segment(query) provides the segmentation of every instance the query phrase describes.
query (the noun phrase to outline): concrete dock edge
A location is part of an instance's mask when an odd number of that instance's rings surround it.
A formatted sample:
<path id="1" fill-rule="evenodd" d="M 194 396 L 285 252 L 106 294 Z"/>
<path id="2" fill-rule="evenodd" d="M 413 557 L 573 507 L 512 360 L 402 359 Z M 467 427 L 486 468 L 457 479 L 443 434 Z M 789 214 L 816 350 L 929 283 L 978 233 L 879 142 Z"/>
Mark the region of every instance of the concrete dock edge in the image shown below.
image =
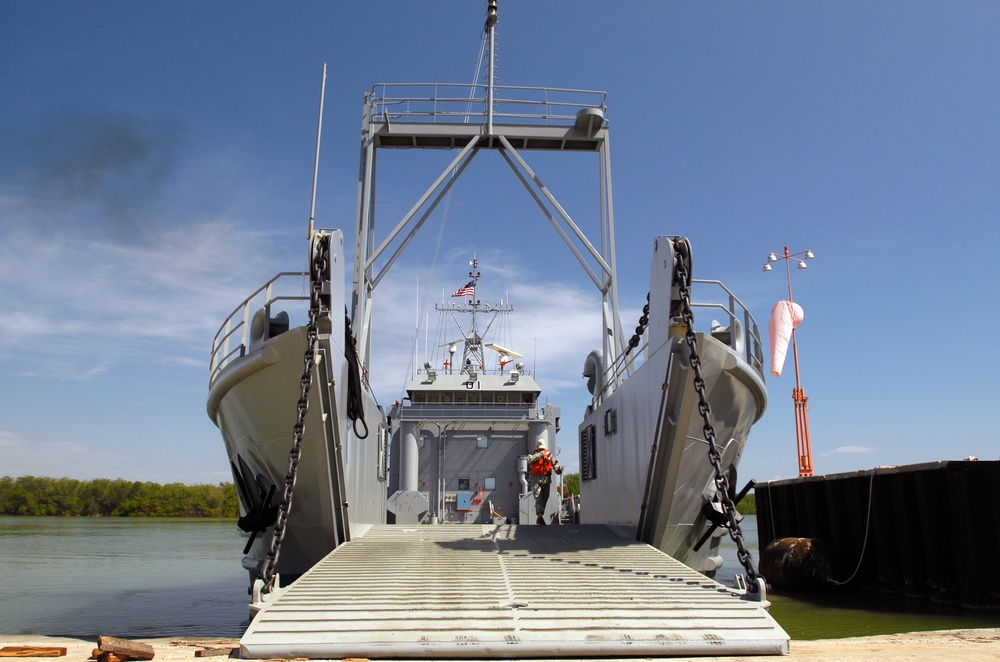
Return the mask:
<path id="1" fill-rule="evenodd" d="M 1000 628 L 988 628 L 906 633 L 878 636 L 791 642 L 791 653 L 782 659 L 857 661 L 882 660 L 911 660 L 940 662 L 942 660 L 991 661 L 1000 659 Z M 154 661 L 173 660 L 194 660 L 198 650 L 238 646 L 238 640 L 205 638 L 160 638 L 137 640 L 152 646 L 156 652 Z M 72 661 L 88 660 L 96 645 L 96 637 L 92 640 L 34 635 L 0 635 L 0 646 L 58 646 L 67 648 L 67 656 L 60 658 L 33 658 Z M 714 658 L 670 658 L 674 660 L 742 660 L 747 662 L 774 658 L 748 657 L 718 657 Z"/>

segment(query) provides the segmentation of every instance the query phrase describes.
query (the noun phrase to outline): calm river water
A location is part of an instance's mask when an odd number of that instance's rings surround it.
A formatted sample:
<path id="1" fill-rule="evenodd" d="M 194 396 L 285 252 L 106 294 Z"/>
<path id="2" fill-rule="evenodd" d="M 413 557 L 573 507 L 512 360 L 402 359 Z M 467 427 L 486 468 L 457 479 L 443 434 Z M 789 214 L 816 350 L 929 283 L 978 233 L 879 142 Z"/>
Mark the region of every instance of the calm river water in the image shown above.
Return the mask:
<path id="1" fill-rule="evenodd" d="M 0 518 L 0 634 L 60 635 L 91 639 L 104 635 L 138 638 L 177 637 L 240 637 L 248 622 L 247 574 L 240 566 L 244 539 L 239 536 L 233 520 L 116 518 Z M 924 630 L 979 627 L 1000 627 L 1000 616 L 924 610 L 898 605 L 813 603 L 771 593 L 771 613 L 794 639 L 832 638 Z M 723 553 L 726 562 L 716 579 L 729 585 L 738 568 L 735 546 L 727 538 Z M 758 561 L 755 520 L 749 516 L 742 525 L 752 557 Z"/>
<path id="2" fill-rule="evenodd" d="M 240 637 L 248 622 L 247 574 L 240 565 L 244 540 L 238 535 L 234 520 L 141 518 L 0 517 L 0 633 L 60 635 L 89 638 L 105 635 L 137 638 L 178 637 Z"/>

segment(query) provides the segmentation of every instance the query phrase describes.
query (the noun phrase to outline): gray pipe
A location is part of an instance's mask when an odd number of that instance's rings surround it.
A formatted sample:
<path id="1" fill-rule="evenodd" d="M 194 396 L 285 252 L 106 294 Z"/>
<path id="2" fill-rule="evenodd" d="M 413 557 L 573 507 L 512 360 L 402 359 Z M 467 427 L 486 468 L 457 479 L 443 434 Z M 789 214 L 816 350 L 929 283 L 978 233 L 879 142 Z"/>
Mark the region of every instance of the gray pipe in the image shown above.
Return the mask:
<path id="1" fill-rule="evenodd" d="M 400 484 L 400 489 L 404 491 L 419 491 L 419 449 L 417 441 L 416 423 L 408 421 L 403 423 L 401 431 Z"/>
<path id="2" fill-rule="evenodd" d="M 528 491 L 527 470 L 528 472 L 527 456 L 518 456 L 518 475 L 521 489 L 520 496 L 522 498 L 527 497 Z"/>

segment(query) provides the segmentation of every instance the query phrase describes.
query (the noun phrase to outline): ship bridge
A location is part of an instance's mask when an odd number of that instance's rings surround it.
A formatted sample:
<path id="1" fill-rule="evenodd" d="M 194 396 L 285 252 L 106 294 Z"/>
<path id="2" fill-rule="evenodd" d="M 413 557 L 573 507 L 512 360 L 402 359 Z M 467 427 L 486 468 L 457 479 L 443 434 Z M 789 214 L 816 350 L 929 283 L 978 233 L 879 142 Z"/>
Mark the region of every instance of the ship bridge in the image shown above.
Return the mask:
<path id="1" fill-rule="evenodd" d="M 538 418 L 536 410 L 541 389 L 531 377 L 519 374 L 515 369 L 503 374 L 481 374 L 480 370 L 471 374 L 427 374 L 430 370 L 419 376 L 407 388 L 409 403 L 399 409 L 399 420 L 449 419 L 453 418 L 491 420 L 524 420 L 528 418 Z"/>

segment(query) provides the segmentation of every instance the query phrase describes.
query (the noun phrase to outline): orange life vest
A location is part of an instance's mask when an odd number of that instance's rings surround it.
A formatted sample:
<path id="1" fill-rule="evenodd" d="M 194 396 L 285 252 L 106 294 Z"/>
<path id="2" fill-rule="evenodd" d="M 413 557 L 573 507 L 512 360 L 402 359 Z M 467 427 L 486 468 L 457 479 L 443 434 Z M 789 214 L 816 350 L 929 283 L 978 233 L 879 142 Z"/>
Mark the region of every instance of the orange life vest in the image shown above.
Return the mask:
<path id="1" fill-rule="evenodd" d="M 531 475 L 551 475 L 554 466 L 548 450 L 544 450 L 542 456 L 531 463 Z"/>

